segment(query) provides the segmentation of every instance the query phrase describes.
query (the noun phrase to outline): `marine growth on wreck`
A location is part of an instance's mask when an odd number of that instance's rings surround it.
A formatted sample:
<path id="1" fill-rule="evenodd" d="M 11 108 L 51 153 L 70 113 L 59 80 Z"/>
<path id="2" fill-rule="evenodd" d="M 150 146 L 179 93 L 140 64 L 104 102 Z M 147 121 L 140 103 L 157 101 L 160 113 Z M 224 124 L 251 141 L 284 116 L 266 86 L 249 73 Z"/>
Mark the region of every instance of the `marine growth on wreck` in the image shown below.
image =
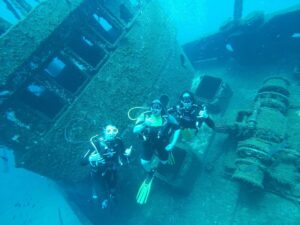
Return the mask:
<path id="1" fill-rule="evenodd" d="M 20 194 L 8 198 L 8 192 L 3 190 L 3 206 L 0 205 L 0 224 L 120 224 L 167 225 L 199 224 L 241 225 L 248 224 L 297 225 L 300 220 L 300 42 L 300 6 L 297 1 L 268 3 L 256 0 L 252 2 L 237 0 L 227 2 L 184 0 L 165 1 L 141 0 L 7 0 L 0 2 L 0 161 L 4 176 L 1 186 L 13 193 L 16 186 Z M 103 199 L 102 192 L 97 193 L 97 182 L 105 177 L 112 182 L 103 188 L 108 197 Z M 46 185 L 36 189 L 25 187 L 32 182 Z M 18 172 L 34 174 L 28 181 L 14 177 L 28 177 Z M 53 193 L 53 201 L 45 200 L 44 192 Z M 194 120 L 193 126 L 182 125 L 181 120 Z M 145 154 L 146 148 L 154 151 L 147 162 Z M 113 162 L 114 154 L 118 155 L 117 166 L 106 166 Z M 53 216 L 40 210 L 46 205 Z M 31 193 L 26 201 L 19 197 Z M 99 177 L 91 177 L 97 169 Z M 41 219 L 50 216 L 49 222 Z M 163 160 L 165 153 L 168 160 Z"/>

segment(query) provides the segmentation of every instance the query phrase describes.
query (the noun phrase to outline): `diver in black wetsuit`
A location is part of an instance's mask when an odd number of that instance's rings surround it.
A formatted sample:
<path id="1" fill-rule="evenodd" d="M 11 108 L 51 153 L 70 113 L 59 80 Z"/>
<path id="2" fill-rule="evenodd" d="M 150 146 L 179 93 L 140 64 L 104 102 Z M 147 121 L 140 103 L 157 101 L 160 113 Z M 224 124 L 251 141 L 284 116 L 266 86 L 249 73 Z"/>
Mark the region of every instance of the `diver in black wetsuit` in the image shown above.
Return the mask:
<path id="1" fill-rule="evenodd" d="M 214 129 L 215 127 L 214 121 L 211 119 L 207 113 L 206 108 L 205 106 L 201 106 L 195 103 L 195 101 L 194 97 L 192 93 L 188 91 L 186 91 L 181 94 L 179 104 L 169 109 L 168 108 L 168 113 L 172 114 L 176 118 L 179 123 L 181 129 L 195 129 L 197 133 L 198 131 L 204 121 L 211 129 Z"/>
<path id="2" fill-rule="evenodd" d="M 152 158 L 155 152 L 163 165 L 164 164 L 167 163 L 169 154 L 173 149 L 177 141 L 179 134 L 179 125 L 175 118 L 171 115 L 165 114 L 163 111 L 163 106 L 159 100 L 154 100 L 151 105 L 151 111 L 144 113 L 137 118 L 136 124 L 133 131 L 141 136 L 143 140 L 143 149 L 141 159 L 141 164 L 148 173 L 151 169 L 150 166 Z"/>
<path id="3" fill-rule="evenodd" d="M 160 100 L 154 100 L 151 104 L 150 111 L 141 114 L 137 119 L 136 124 L 134 127 L 133 132 L 139 135 L 142 139 L 143 143 L 143 147 L 141 157 L 141 163 L 147 174 L 146 178 L 140 187 L 138 192 L 136 198 L 138 204 L 144 204 L 146 203 L 151 189 L 152 181 L 155 175 L 156 168 L 153 168 L 152 161 L 154 155 L 156 154 L 161 164 L 167 164 L 169 156 L 174 148 L 180 134 L 180 128 L 178 123 L 174 117 L 166 113 Z M 156 167 L 157 165 L 153 166 Z"/>
<path id="4" fill-rule="evenodd" d="M 91 175 L 93 183 L 93 199 L 97 200 L 99 197 L 100 199 L 102 209 L 107 208 L 111 202 L 115 200 L 116 195 L 117 177 L 117 173 L 118 169 L 123 163 L 126 159 L 131 153 L 131 148 L 125 149 L 123 142 L 118 136 L 117 138 L 118 130 L 114 125 L 109 125 L 105 127 L 103 137 L 95 136 L 90 139 L 91 144 L 93 148 L 87 152 L 84 156 L 82 160 L 82 164 L 85 165 L 90 164 L 91 170 Z"/>

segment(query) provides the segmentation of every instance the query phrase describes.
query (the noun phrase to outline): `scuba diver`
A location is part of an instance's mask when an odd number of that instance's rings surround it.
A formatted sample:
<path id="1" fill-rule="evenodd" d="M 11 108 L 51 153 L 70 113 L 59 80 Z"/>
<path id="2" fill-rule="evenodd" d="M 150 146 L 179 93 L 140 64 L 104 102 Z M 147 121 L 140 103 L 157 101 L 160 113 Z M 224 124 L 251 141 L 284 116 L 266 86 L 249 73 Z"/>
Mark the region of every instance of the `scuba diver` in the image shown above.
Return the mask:
<path id="1" fill-rule="evenodd" d="M 188 91 L 184 91 L 180 96 L 180 103 L 175 106 L 169 109 L 168 108 L 168 113 L 172 114 L 176 118 L 179 123 L 180 127 L 182 130 L 187 129 L 195 129 L 197 134 L 203 122 L 207 124 L 207 126 L 214 130 L 215 126 L 215 122 L 211 119 L 207 113 L 206 107 L 203 105 L 201 106 L 195 103 L 195 101 L 194 97 L 192 93 Z"/>
<path id="2" fill-rule="evenodd" d="M 122 140 L 117 136 L 119 130 L 113 125 L 107 125 L 103 132 L 103 136 L 96 135 L 90 138 L 90 142 L 93 148 L 88 151 L 82 158 L 82 164 L 85 165 L 89 164 L 91 168 L 91 174 L 93 189 L 93 194 L 92 198 L 95 200 L 100 199 L 102 209 L 107 208 L 111 203 L 115 201 L 116 195 L 117 178 L 117 174 L 118 168 L 124 164 L 124 162 L 128 161 L 128 158 L 131 154 L 131 147 L 126 149 L 125 148 Z"/>
<path id="3" fill-rule="evenodd" d="M 180 128 L 178 123 L 175 118 L 171 115 L 167 114 L 166 110 L 160 100 L 154 100 L 151 104 L 150 111 L 145 112 L 140 115 L 137 119 L 136 124 L 134 127 L 133 132 L 139 135 L 143 142 L 143 148 L 141 156 L 141 163 L 147 174 L 146 178 L 139 189 L 138 193 L 136 197 L 137 203 L 142 204 L 146 203 L 150 192 L 153 179 L 155 174 L 156 168 L 152 168 L 152 159 L 155 153 L 156 154 L 161 164 L 165 164 L 168 162 L 169 156 L 175 145 L 177 141 L 180 134 Z"/>

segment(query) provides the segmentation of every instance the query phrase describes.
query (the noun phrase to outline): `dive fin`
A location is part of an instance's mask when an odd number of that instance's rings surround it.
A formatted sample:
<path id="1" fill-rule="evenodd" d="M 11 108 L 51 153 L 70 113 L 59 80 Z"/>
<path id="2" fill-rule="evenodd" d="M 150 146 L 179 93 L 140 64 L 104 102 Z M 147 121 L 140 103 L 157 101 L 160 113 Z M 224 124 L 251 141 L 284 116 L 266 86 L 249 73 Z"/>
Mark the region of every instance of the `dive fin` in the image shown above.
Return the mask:
<path id="1" fill-rule="evenodd" d="M 175 165 L 175 160 L 174 156 L 172 152 L 170 152 L 169 155 L 168 160 L 168 164 L 171 165 Z"/>
<path id="2" fill-rule="evenodd" d="M 136 198 L 137 203 L 142 205 L 147 203 L 148 198 L 151 190 L 152 184 L 154 178 L 153 174 L 151 177 L 147 177 L 143 182 L 138 191 Z"/>

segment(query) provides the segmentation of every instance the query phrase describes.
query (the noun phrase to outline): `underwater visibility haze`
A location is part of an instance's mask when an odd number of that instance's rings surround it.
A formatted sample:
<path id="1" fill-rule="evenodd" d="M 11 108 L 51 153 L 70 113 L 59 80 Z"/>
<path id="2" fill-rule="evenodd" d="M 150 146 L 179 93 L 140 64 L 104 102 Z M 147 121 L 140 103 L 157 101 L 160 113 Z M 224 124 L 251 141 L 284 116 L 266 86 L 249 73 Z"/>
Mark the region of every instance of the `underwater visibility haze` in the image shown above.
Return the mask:
<path id="1" fill-rule="evenodd" d="M 296 0 L 228 0 L 222 1 L 208 0 L 0 0 L 0 225 L 7 225 L 208 225 L 300 225 L 300 3 Z"/>

